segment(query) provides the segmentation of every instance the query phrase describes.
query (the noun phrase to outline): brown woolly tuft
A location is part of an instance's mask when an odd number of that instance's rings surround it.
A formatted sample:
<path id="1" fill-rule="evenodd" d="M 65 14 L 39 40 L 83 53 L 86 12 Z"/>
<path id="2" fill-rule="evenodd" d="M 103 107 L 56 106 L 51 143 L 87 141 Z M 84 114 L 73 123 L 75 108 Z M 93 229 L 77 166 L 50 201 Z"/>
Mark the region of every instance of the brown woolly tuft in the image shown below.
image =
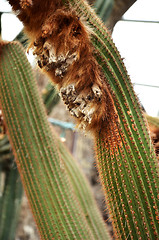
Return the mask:
<path id="1" fill-rule="evenodd" d="M 31 41 L 30 47 L 34 49 L 34 54 L 36 55 L 39 67 L 43 69 L 51 78 L 53 82 L 57 84 L 62 98 L 70 112 L 77 120 L 78 126 L 84 129 L 99 131 L 106 125 L 116 116 L 115 109 L 112 98 L 105 80 L 103 78 L 100 68 L 93 55 L 94 49 L 91 44 L 88 28 L 80 18 L 76 15 L 75 11 L 69 9 L 69 5 L 66 7 L 63 6 L 62 1 L 55 1 L 49 0 L 45 1 L 33 0 L 23 0 L 19 1 L 9 0 L 18 17 L 23 23 L 26 31 L 30 37 Z"/>

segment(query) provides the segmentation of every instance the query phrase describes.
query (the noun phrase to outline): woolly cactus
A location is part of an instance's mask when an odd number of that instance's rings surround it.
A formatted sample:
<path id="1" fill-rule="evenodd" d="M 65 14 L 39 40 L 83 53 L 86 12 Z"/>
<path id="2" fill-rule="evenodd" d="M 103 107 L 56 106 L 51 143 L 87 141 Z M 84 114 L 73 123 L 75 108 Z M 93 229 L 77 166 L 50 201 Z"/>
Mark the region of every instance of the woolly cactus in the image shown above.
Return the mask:
<path id="1" fill-rule="evenodd" d="M 156 157 L 151 143 L 144 118 L 137 98 L 134 92 L 130 80 L 120 56 L 115 46 L 109 36 L 106 30 L 102 30 L 99 20 L 94 21 L 93 16 L 87 14 L 87 18 L 96 33 L 92 38 L 93 44 L 95 45 L 98 52 L 97 59 L 102 68 L 105 73 L 107 81 L 111 89 L 112 95 L 119 119 L 119 121 L 110 122 L 110 125 L 100 133 L 97 138 L 97 149 L 99 169 L 106 192 L 106 196 L 113 220 L 116 231 L 116 235 L 124 239 L 134 238 L 135 239 L 157 239 L 158 237 L 158 186 Z M 83 10 L 88 11 L 89 7 L 85 4 L 79 4 L 77 8 L 79 12 Z"/>
<path id="2" fill-rule="evenodd" d="M 135 94 L 129 77 L 119 53 L 110 37 L 109 33 L 85 0 L 51 1 L 48 0 L 44 3 L 40 1 L 23 1 L 10 0 L 14 10 L 17 11 L 18 16 L 23 22 L 26 30 L 31 37 L 32 42 L 31 46 L 34 46 L 34 53 L 37 57 L 39 66 L 48 73 L 54 83 L 56 83 L 61 93 L 63 99 L 71 113 L 76 119 L 80 127 L 91 131 L 95 138 L 98 167 L 114 228 L 116 238 L 125 239 L 158 239 L 159 234 L 158 183 L 158 174 L 156 156 L 149 135 L 146 123 L 138 100 Z"/>

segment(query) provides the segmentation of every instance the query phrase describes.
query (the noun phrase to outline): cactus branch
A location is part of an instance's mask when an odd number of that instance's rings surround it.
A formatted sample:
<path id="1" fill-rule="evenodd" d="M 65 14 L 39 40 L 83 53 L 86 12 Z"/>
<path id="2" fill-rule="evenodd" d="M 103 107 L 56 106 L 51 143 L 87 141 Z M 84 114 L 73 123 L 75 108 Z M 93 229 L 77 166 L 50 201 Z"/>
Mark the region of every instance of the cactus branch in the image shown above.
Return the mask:
<path id="1" fill-rule="evenodd" d="M 76 5 L 78 13 L 84 14 L 94 31 L 94 35 L 92 37 L 92 41 L 97 51 L 96 58 L 98 62 L 102 67 L 111 90 L 113 99 L 120 121 L 115 121 L 102 131 L 106 133 L 99 134 L 97 138 L 97 149 L 99 169 L 102 181 L 106 191 L 106 196 L 116 231 L 116 235 L 121 238 L 148 239 L 157 239 L 159 234 L 158 229 L 158 175 L 156 158 L 153 149 L 148 132 L 146 123 L 138 100 L 133 90 L 133 88 L 120 55 L 110 37 L 107 31 L 100 22 L 94 15 L 87 4 L 83 1 L 70 1 Z"/>
<path id="2" fill-rule="evenodd" d="M 89 213 L 86 215 L 81 204 L 76 195 L 69 177 L 66 171 L 63 157 L 60 153 L 55 139 L 52 136 L 52 132 L 47 120 L 42 101 L 39 97 L 37 88 L 32 71 L 21 46 L 17 43 L 2 43 L 0 48 L 1 56 L 0 68 L 1 72 L 0 85 L 0 100 L 11 143 L 13 148 L 16 161 L 26 193 L 42 239 L 90 239 L 101 239 L 93 220 L 89 221 L 87 220 Z M 105 227 L 103 223 L 102 227 Z"/>

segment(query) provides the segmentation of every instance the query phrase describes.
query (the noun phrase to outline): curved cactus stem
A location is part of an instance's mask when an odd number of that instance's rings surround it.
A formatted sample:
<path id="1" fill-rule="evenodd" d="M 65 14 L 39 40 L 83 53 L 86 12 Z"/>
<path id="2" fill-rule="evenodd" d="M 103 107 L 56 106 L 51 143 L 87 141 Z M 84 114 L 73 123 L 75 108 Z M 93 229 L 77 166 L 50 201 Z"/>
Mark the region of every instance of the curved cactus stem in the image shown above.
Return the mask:
<path id="1" fill-rule="evenodd" d="M 121 57 L 108 32 L 95 13 L 86 2 L 85 0 L 69 0 L 69 3 L 75 8 L 78 15 L 86 19 L 92 30 L 91 40 L 96 50 L 95 56 L 98 62 L 101 66 L 104 74 L 106 83 L 111 93 L 118 118 L 108 123 L 106 119 L 105 128 L 101 132 L 96 135 L 96 147 L 98 165 L 99 171 L 104 188 L 107 201 L 113 221 L 114 229 L 118 238 L 125 239 L 158 239 L 159 233 L 159 211 L 158 168 L 155 153 L 149 135 L 146 122 L 143 116 L 142 110 L 123 62 Z"/>
<path id="2" fill-rule="evenodd" d="M 13 148 L 16 161 L 25 190 L 42 239 L 107 239 L 107 236 L 101 238 L 101 230 L 99 232 L 95 225 L 95 221 L 88 216 L 90 212 L 86 212 L 76 194 L 70 176 L 68 176 L 63 157 L 60 153 L 55 137 L 53 138 L 51 129 L 48 123 L 42 101 L 39 97 L 37 88 L 32 71 L 21 46 L 17 43 L 1 43 L 0 48 L 0 54 L 1 58 L 0 67 L 1 76 L 0 79 L 0 100 L 11 143 Z M 105 227 L 103 222 L 101 228 Z"/>
<path id="3" fill-rule="evenodd" d="M 81 204 L 88 221 L 90 225 L 94 225 L 94 229 L 95 229 L 97 233 L 98 231 L 99 239 L 109 239 L 110 237 L 107 232 L 103 220 L 100 215 L 99 210 L 97 209 L 95 201 L 92 195 L 92 193 L 88 183 L 86 179 L 84 178 L 79 166 L 77 165 L 72 156 L 68 151 L 66 147 L 57 139 L 58 147 L 59 145 L 59 150 L 63 158 L 64 159 L 65 159 L 64 163 L 69 176 L 71 181 L 73 184 L 75 192 Z"/>

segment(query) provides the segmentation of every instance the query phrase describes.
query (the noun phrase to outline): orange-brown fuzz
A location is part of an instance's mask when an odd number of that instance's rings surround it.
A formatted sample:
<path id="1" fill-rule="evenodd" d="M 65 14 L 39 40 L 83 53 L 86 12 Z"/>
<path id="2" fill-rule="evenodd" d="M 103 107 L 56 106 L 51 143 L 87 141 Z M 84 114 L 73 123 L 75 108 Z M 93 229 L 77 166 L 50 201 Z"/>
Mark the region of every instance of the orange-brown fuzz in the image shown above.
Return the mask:
<path id="1" fill-rule="evenodd" d="M 51 0 L 42 1 L 36 0 L 23 0 L 19 1 L 15 0 L 9 0 L 15 11 L 18 11 L 18 18 L 24 23 L 25 29 L 31 39 L 31 43 L 30 47 L 34 47 L 34 54 L 36 55 L 39 67 L 49 74 L 53 82 L 57 84 L 59 90 L 62 98 L 71 113 L 77 120 L 78 126 L 84 129 L 99 131 L 110 123 L 116 117 L 115 109 L 112 98 L 98 64 L 93 55 L 94 50 L 89 39 L 89 30 L 81 20 L 77 16 L 74 11 L 63 7 L 62 1 L 58 0 L 53 1 Z"/>

